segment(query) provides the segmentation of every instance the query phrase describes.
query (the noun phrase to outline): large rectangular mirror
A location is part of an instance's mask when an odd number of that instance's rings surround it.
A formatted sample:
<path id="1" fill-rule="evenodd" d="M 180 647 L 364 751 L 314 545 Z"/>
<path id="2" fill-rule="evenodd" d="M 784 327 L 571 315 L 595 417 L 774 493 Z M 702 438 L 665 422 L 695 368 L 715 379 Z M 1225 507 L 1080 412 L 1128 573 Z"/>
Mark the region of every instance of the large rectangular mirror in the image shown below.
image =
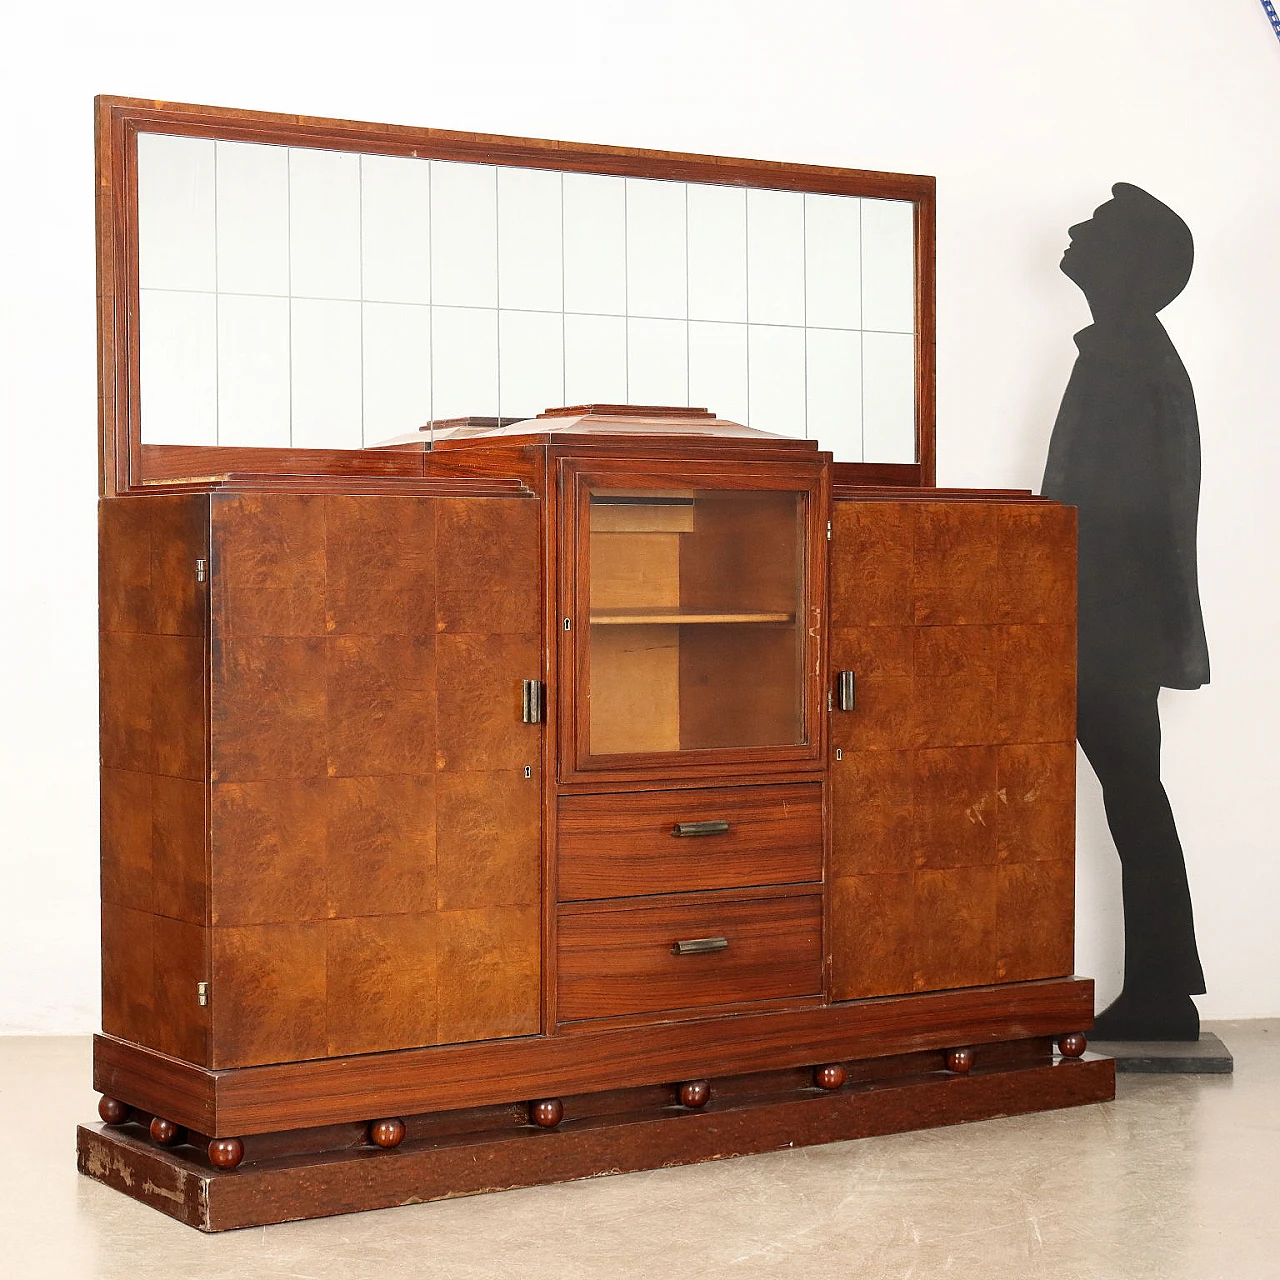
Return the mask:
<path id="1" fill-rule="evenodd" d="M 254 449 L 252 469 L 277 469 L 279 450 L 357 451 L 459 416 L 525 418 L 557 405 L 594 402 L 699 406 L 764 431 L 816 438 L 843 463 L 885 464 L 907 484 L 932 478 L 933 183 L 927 178 L 602 148 L 102 99 L 99 104 L 100 260 L 114 324 L 104 336 L 104 485 L 108 491 L 174 475 L 235 467 L 230 449 Z"/>

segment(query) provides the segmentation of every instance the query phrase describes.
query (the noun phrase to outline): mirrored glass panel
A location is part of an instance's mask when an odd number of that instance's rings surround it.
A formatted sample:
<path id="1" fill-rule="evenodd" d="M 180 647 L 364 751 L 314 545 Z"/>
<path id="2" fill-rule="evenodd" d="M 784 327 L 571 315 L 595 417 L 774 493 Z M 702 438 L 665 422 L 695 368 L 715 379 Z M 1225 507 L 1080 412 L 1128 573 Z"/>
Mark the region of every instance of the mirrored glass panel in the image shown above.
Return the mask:
<path id="1" fill-rule="evenodd" d="M 413 158 L 142 133 L 138 145 L 138 214 L 141 302 L 141 440 L 150 444 L 368 447 L 441 419 L 468 416 L 530 417 L 561 403 L 693 404 L 766 431 L 817 439 L 841 461 L 915 462 L 915 234 L 912 202 Z"/>
<path id="2" fill-rule="evenodd" d="M 790 491 L 648 490 L 596 487 L 589 490 L 588 662 L 589 756 L 796 745 L 804 743 L 803 658 L 804 536 L 807 494 Z"/>

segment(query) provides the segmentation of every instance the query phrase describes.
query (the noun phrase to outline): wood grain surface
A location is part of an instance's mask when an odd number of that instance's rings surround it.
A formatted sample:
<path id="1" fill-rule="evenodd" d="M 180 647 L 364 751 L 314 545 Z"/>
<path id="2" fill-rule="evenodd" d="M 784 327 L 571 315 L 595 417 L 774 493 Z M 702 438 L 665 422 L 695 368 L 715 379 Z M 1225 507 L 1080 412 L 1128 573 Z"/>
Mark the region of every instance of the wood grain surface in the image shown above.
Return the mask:
<path id="1" fill-rule="evenodd" d="M 144 501 L 99 504 L 102 1025 L 106 1031 L 200 1063 L 207 1061 L 208 1010 L 196 1004 L 196 984 L 208 974 L 206 850 L 206 695 L 207 611 L 205 590 L 197 579 L 196 560 L 208 557 L 208 498 L 198 496 L 161 496 Z"/>
<path id="2" fill-rule="evenodd" d="M 792 784 L 743 788 L 711 788 L 680 791 L 564 797 L 559 801 L 558 880 L 561 901 L 803 882 L 821 880 L 823 863 L 822 788 L 817 784 Z M 726 820 L 728 831 L 707 836 L 679 837 L 673 833 L 677 823 Z"/>
<path id="3" fill-rule="evenodd" d="M 838 1061 L 862 1061 L 896 1054 L 988 1044 L 1091 1028 L 1093 1021 L 1093 982 L 1072 978 L 854 1001 L 826 1007 L 600 1030 L 571 1036 L 536 1036 L 212 1071 L 106 1035 L 94 1039 L 94 1088 L 127 1104 L 162 1114 L 213 1138 L 574 1094 L 705 1076 L 709 1062 L 725 1075 Z"/>
<path id="4" fill-rule="evenodd" d="M 832 813 L 830 936 L 833 997 L 840 999 L 1051 977 L 1071 972 L 1074 880 L 1075 511 L 1044 501 L 949 499 L 922 493 L 895 501 L 839 501 L 833 518 L 831 666 L 857 672 L 857 709 L 832 715 L 831 807 Z"/>
<path id="5" fill-rule="evenodd" d="M 556 964 L 559 1018 L 567 1021 L 820 994 L 822 895 L 747 898 L 706 893 L 686 899 L 664 898 L 639 902 L 617 910 L 617 901 L 570 913 L 562 909 L 558 925 Z M 672 954 L 677 940 L 723 938 L 728 948 L 709 954 Z"/>
<path id="6" fill-rule="evenodd" d="M 811 1086 L 743 1097 L 713 1095 L 709 1104 L 696 1110 L 659 1105 L 620 1116 L 588 1115 L 544 1130 L 531 1126 L 415 1141 L 412 1135 L 394 1149 L 363 1148 L 247 1163 L 225 1174 L 191 1158 L 192 1152 L 159 1149 L 124 1130 L 82 1125 L 76 1134 L 79 1171 L 198 1229 L 209 1232 L 377 1208 L 610 1173 L 631 1171 L 1086 1104 L 1115 1097 L 1114 1061 L 1090 1055 L 1076 1060 L 1017 1062 L 953 1075 L 941 1071 L 863 1081 L 857 1087 L 826 1091 Z"/>
<path id="7" fill-rule="evenodd" d="M 520 723 L 520 681 L 540 673 L 539 525 L 535 503 L 519 500 L 335 494 L 219 492 L 213 496 L 211 684 L 213 1066 L 226 1067 L 533 1033 L 540 1026 L 540 729 Z"/>
<path id="8" fill-rule="evenodd" d="M 805 631 L 823 636 L 828 476 L 825 454 L 610 460 L 600 452 L 558 442 L 520 473 L 542 504 L 501 488 L 502 450 L 477 450 L 475 480 L 348 476 L 241 481 L 104 501 L 102 599 L 104 1028 L 95 1042 L 95 1085 L 110 1098 L 208 1141 L 248 1139 L 244 1165 L 216 1178 L 274 1178 L 227 1215 L 331 1213 L 377 1201 L 378 1160 L 412 1157 L 424 1186 L 485 1187 L 524 1177 L 530 1139 L 599 1132 L 563 1166 L 534 1159 L 549 1179 L 598 1163 L 627 1129 L 609 1106 L 674 1108 L 679 1085 L 711 1080 L 706 1118 L 752 1108 L 715 1081 L 752 1073 L 802 1073 L 802 1089 L 837 1108 L 821 1115 L 789 1097 L 755 1107 L 754 1121 L 826 1140 L 872 1122 L 838 1089 L 818 1094 L 812 1070 L 834 1066 L 866 1085 L 886 1057 L 974 1052 L 963 1086 L 1001 1074 L 982 1047 L 1063 1036 L 1092 1026 L 1092 983 L 1073 979 L 1074 513 L 1018 493 L 877 492 L 834 504 L 828 647 L 812 645 L 802 673 L 807 741 L 796 749 L 715 748 L 676 762 L 634 757 L 597 770 L 580 751 L 586 674 L 573 645 L 589 620 L 580 510 L 559 520 L 557 504 L 593 473 L 634 488 L 689 478 L 767 492 L 792 483 L 807 493 Z M 1075 1082 L 1019 1068 L 974 1107 L 1061 1105 L 1044 1099 L 1104 1096 L 1107 1070 L 1085 1061 Z M 663 1110 L 644 1159 L 700 1159 L 748 1148 L 747 1128 L 670 1131 Z M 934 1089 L 884 1102 L 884 1124 L 913 1127 L 965 1118 L 971 1095 Z M 327 1158 L 321 1198 L 310 1153 L 365 1142 L 369 1123 L 410 1118 L 401 1146 Z M 566 1104 L 554 1134 L 505 1133 L 505 1119 L 541 1100 Z M 857 672 L 856 710 L 824 714 L 827 668 Z M 520 680 L 549 680 L 551 724 L 522 723 Z M 785 541 L 757 566 L 765 605 L 801 548 Z M 677 839 L 675 823 L 727 820 L 725 834 Z M 729 945 L 707 954 L 673 955 L 675 941 L 717 937 Z M 182 1154 L 130 1154 L 162 1179 Z M 484 1108 L 495 1109 L 482 1144 L 463 1131 Z M 696 603 L 728 608 L 710 572 Z M 421 490 L 475 484 L 494 497 Z M 726 548 L 754 536 L 727 530 Z"/>
<path id="9" fill-rule="evenodd" d="M 104 1030 L 201 1065 L 228 1066 L 531 1033 L 540 1027 L 541 780 L 539 728 L 519 722 L 519 681 L 540 674 L 541 552 L 537 506 L 529 500 L 373 492 L 357 477 L 345 482 L 355 493 L 247 488 L 115 498 L 101 503 L 101 669 Z M 208 1004 L 196 999 L 200 982 L 211 984 Z M 500 554 L 482 562 L 477 546 Z"/>

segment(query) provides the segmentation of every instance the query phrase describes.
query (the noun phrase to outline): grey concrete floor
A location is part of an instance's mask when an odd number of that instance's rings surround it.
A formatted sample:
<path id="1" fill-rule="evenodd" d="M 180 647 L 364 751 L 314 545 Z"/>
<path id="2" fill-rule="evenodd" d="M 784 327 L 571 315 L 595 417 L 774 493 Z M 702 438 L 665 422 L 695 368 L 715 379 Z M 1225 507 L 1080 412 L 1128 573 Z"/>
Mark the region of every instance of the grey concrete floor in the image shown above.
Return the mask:
<path id="1" fill-rule="evenodd" d="M 701 1280 L 734 1277 L 1015 1280 L 1280 1280 L 1280 1020 L 1211 1024 L 1237 1059 L 1232 1077 L 1121 1076 L 1117 1102 L 1064 1111 L 309 1222 L 204 1236 L 75 1173 L 74 1125 L 95 1117 L 87 1038 L 0 1038 L 0 1103 L 10 1128 L 0 1165 L 0 1276 L 23 1280 L 148 1280 L 153 1277 L 211 1280 L 337 1280 L 341 1277 L 555 1280 Z"/>

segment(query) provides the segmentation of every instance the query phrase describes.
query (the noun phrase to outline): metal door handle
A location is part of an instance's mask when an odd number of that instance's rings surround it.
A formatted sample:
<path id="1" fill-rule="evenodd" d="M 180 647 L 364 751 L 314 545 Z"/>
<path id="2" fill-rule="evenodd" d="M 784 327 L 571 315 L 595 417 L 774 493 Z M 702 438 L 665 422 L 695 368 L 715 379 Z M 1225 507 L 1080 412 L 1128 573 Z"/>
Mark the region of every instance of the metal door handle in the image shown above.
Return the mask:
<path id="1" fill-rule="evenodd" d="M 853 711 L 855 707 L 855 672 L 851 670 L 837 672 L 837 704 L 841 711 Z"/>
<path id="2" fill-rule="evenodd" d="M 729 945 L 728 939 L 724 937 L 709 937 L 693 939 L 676 941 L 671 949 L 673 955 L 708 954 L 727 950 Z"/>
<path id="3" fill-rule="evenodd" d="M 522 719 L 524 723 L 533 724 L 540 724 L 543 720 L 543 685 L 541 681 L 535 680 L 523 680 L 522 685 Z"/>

